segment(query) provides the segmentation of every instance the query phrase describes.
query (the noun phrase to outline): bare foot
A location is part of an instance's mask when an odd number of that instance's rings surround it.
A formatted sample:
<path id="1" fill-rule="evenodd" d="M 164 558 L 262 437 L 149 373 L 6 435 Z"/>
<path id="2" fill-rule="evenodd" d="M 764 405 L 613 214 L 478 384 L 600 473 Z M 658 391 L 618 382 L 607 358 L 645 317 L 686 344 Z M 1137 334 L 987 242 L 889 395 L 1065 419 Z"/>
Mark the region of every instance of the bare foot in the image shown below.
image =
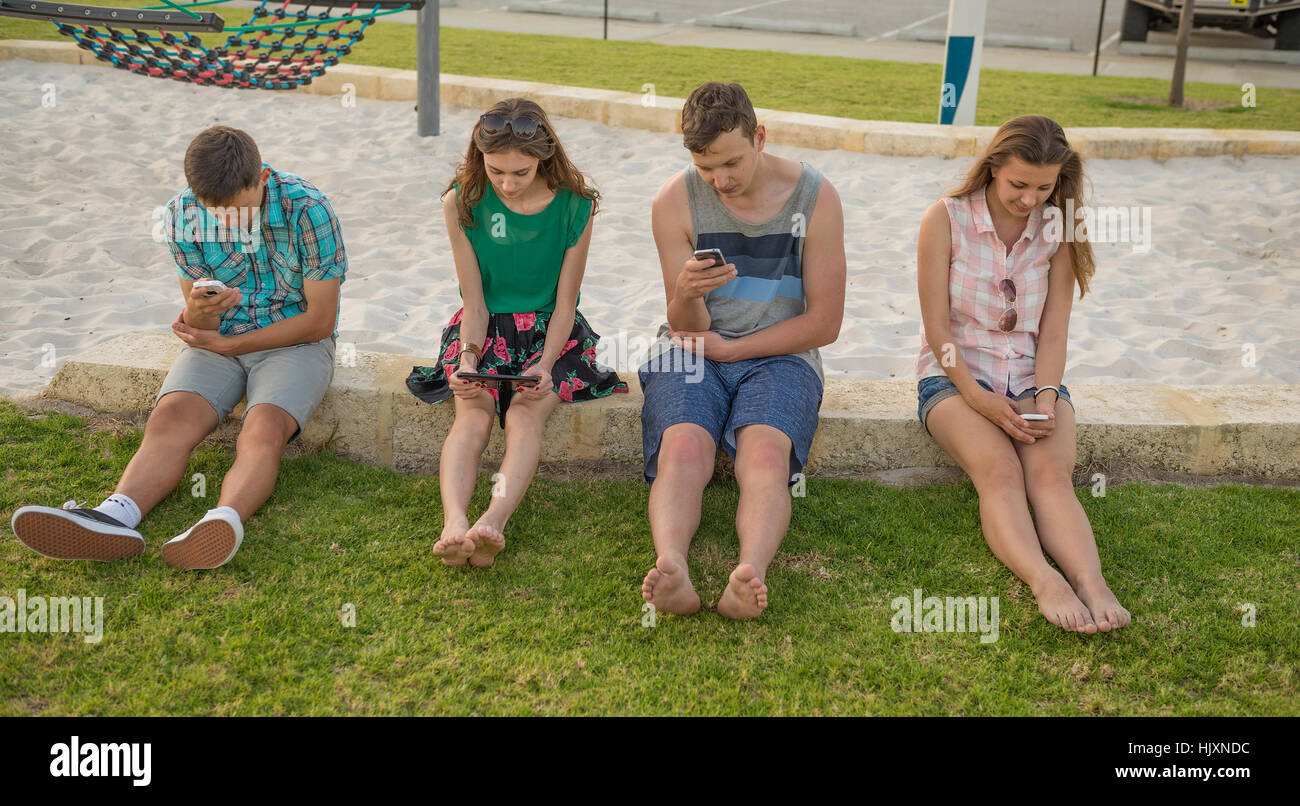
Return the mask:
<path id="1" fill-rule="evenodd" d="M 1089 611 L 1064 578 L 1057 572 L 1053 572 L 1051 577 L 1047 578 L 1037 586 L 1031 588 L 1041 614 L 1050 622 L 1066 630 L 1092 634 L 1097 632 L 1098 628 Z"/>
<path id="2" fill-rule="evenodd" d="M 756 571 L 750 563 L 740 564 L 731 574 L 728 585 L 717 605 L 717 611 L 723 616 L 734 619 L 750 619 L 759 615 L 768 605 L 767 587 L 757 576 Z"/>
<path id="3" fill-rule="evenodd" d="M 1099 579 L 1094 583 L 1079 585 L 1078 596 L 1094 616 L 1098 629 L 1103 632 L 1118 629 L 1129 624 L 1131 620 L 1131 614 L 1118 603 L 1117 599 L 1103 580 Z"/>
<path id="4" fill-rule="evenodd" d="M 504 536 L 500 529 L 480 519 L 467 533 L 466 537 L 473 542 L 475 547 L 468 561 L 471 566 L 481 568 L 489 567 L 494 564 L 495 556 L 504 548 L 505 542 Z"/>
<path id="5" fill-rule="evenodd" d="M 656 610 L 685 615 L 697 612 L 700 608 L 700 600 L 690 581 L 685 562 L 675 557 L 659 557 L 644 579 L 642 590 L 643 599 L 653 605 Z"/>
<path id="6" fill-rule="evenodd" d="M 446 523 L 439 540 L 435 544 L 433 550 L 434 555 L 441 557 L 446 566 L 463 566 L 475 550 L 475 542 L 465 536 L 469 526 L 467 519 L 462 519 L 458 521 L 450 521 Z"/>

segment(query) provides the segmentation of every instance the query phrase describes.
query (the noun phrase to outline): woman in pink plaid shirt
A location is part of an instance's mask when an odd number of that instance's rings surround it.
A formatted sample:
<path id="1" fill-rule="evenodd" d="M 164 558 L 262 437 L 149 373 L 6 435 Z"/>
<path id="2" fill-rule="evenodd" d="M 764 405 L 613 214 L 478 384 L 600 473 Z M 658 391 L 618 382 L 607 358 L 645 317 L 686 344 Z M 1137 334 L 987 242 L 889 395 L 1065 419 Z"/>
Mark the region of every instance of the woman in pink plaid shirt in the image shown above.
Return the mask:
<path id="1" fill-rule="evenodd" d="M 959 189 L 931 205 L 923 217 L 918 243 L 918 285 L 923 318 L 922 347 L 918 362 L 918 416 L 939 445 L 969 474 L 978 492 L 984 537 L 995 555 L 1031 588 L 1041 612 L 1050 622 L 1070 631 L 1092 633 L 1120 628 L 1131 620 L 1104 580 L 1092 529 L 1071 483 L 1076 454 L 1075 414 L 1063 377 L 1072 295 L 1077 282 L 1081 298 L 1094 271 L 1094 257 L 1086 239 L 1070 238 L 1063 249 L 1054 233 L 1073 232 L 1073 223 L 1059 219 L 1068 198 L 1081 208 L 1082 160 L 1068 143 L 1060 126 L 1046 117 L 1027 114 L 1002 125 Z M 1044 550 L 1057 562 L 1060 572 L 1046 561 Z M 1044 415 L 1046 420 L 1025 420 L 1024 415 Z"/>

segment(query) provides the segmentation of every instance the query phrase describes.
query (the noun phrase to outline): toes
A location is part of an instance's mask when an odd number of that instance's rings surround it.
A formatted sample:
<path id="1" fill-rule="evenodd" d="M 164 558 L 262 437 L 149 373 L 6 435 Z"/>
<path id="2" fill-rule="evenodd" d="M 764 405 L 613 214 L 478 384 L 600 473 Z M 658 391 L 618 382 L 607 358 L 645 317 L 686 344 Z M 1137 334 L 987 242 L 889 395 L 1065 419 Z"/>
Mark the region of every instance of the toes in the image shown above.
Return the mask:
<path id="1" fill-rule="evenodd" d="M 474 551 L 475 545 L 472 540 L 460 535 L 454 535 L 439 540 L 434 546 L 433 553 L 443 559 L 444 564 L 451 566 L 457 566 L 464 565 L 467 558 Z"/>
<path id="2" fill-rule="evenodd" d="M 643 582 L 642 591 L 643 598 L 647 601 L 651 601 L 655 587 L 661 579 L 663 575 L 657 568 L 652 568 L 647 574 Z"/>

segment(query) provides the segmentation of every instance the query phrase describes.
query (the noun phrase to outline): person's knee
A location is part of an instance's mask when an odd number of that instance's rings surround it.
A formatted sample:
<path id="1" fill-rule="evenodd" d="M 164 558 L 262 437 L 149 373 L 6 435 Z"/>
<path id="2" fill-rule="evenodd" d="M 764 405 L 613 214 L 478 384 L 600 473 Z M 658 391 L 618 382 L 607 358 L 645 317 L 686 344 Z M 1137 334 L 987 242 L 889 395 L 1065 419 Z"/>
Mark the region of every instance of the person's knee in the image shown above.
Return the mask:
<path id="1" fill-rule="evenodd" d="M 763 484 L 778 480 L 783 484 L 787 483 L 790 466 L 791 443 L 785 435 L 780 433 L 765 433 L 758 435 L 751 435 L 741 439 L 736 459 L 735 470 L 738 485 Z"/>
<path id="2" fill-rule="evenodd" d="M 1024 489 L 1024 470 L 1016 454 L 998 454 L 984 459 L 972 474 L 972 479 L 977 487 L 983 490 Z"/>
<path id="3" fill-rule="evenodd" d="M 454 427 L 463 430 L 465 434 L 485 446 L 490 438 L 495 415 L 491 406 L 482 408 L 471 408 L 457 413 Z"/>
<path id="4" fill-rule="evenodd" d="M 711 475 L 717 450 L 717 446 L 702 428 L 685 428 L 671 427 L 663 434 L 658 454 L 658 466 L 661 474 L 666 467 L 697 469 L 703 474 Z"/>
<path id="5" fill-rule="evenodd" d="M 216 413 L 207 401 L 195 393 L 175 392 L 163 396 L 148 418 L 145 431 L 147 437 L 190 450 L 216 427 Z"/>
<path id="6" fill-rule="evenodd" d="M 1027 489 L 1031 495 L 1047 493 L 1059 493 L 1067 491 L 1073 494 L 1073 480 L 1071 471 L 1060 465 L 1053 464 L 1036 467 L 1030 472 L 1026 474 Z"/>
<path id="7" fill-rule="evenodd" d="M 504 429 L 507 439 L 540 434 L 550 411 L 545 405 L 545 401 L 532 401 L 524 403 L 517 400 L 512 402 L 505 415 Z"/>
<path id="8" fill-rule="evenodd" d="M 297 424 L 293 417 L 283 410 L 269 404 L 261 404 L 246 412 L 236 444 L 236 450 L 241 453 L 252 451 L 282 451 L 298 428 Z"/>

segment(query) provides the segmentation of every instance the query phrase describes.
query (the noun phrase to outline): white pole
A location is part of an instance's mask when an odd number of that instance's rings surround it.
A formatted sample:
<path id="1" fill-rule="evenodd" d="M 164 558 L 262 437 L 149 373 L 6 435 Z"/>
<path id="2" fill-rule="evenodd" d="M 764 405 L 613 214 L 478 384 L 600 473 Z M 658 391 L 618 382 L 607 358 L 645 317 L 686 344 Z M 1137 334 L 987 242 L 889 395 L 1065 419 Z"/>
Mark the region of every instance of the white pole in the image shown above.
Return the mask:
<path id="1" fill-rule="evenodd" d="M 950 0 L 945 58 L 939 115 L 939 124 L 974 125 L 978 88 L 979 72 L 988 0 Z"/>

